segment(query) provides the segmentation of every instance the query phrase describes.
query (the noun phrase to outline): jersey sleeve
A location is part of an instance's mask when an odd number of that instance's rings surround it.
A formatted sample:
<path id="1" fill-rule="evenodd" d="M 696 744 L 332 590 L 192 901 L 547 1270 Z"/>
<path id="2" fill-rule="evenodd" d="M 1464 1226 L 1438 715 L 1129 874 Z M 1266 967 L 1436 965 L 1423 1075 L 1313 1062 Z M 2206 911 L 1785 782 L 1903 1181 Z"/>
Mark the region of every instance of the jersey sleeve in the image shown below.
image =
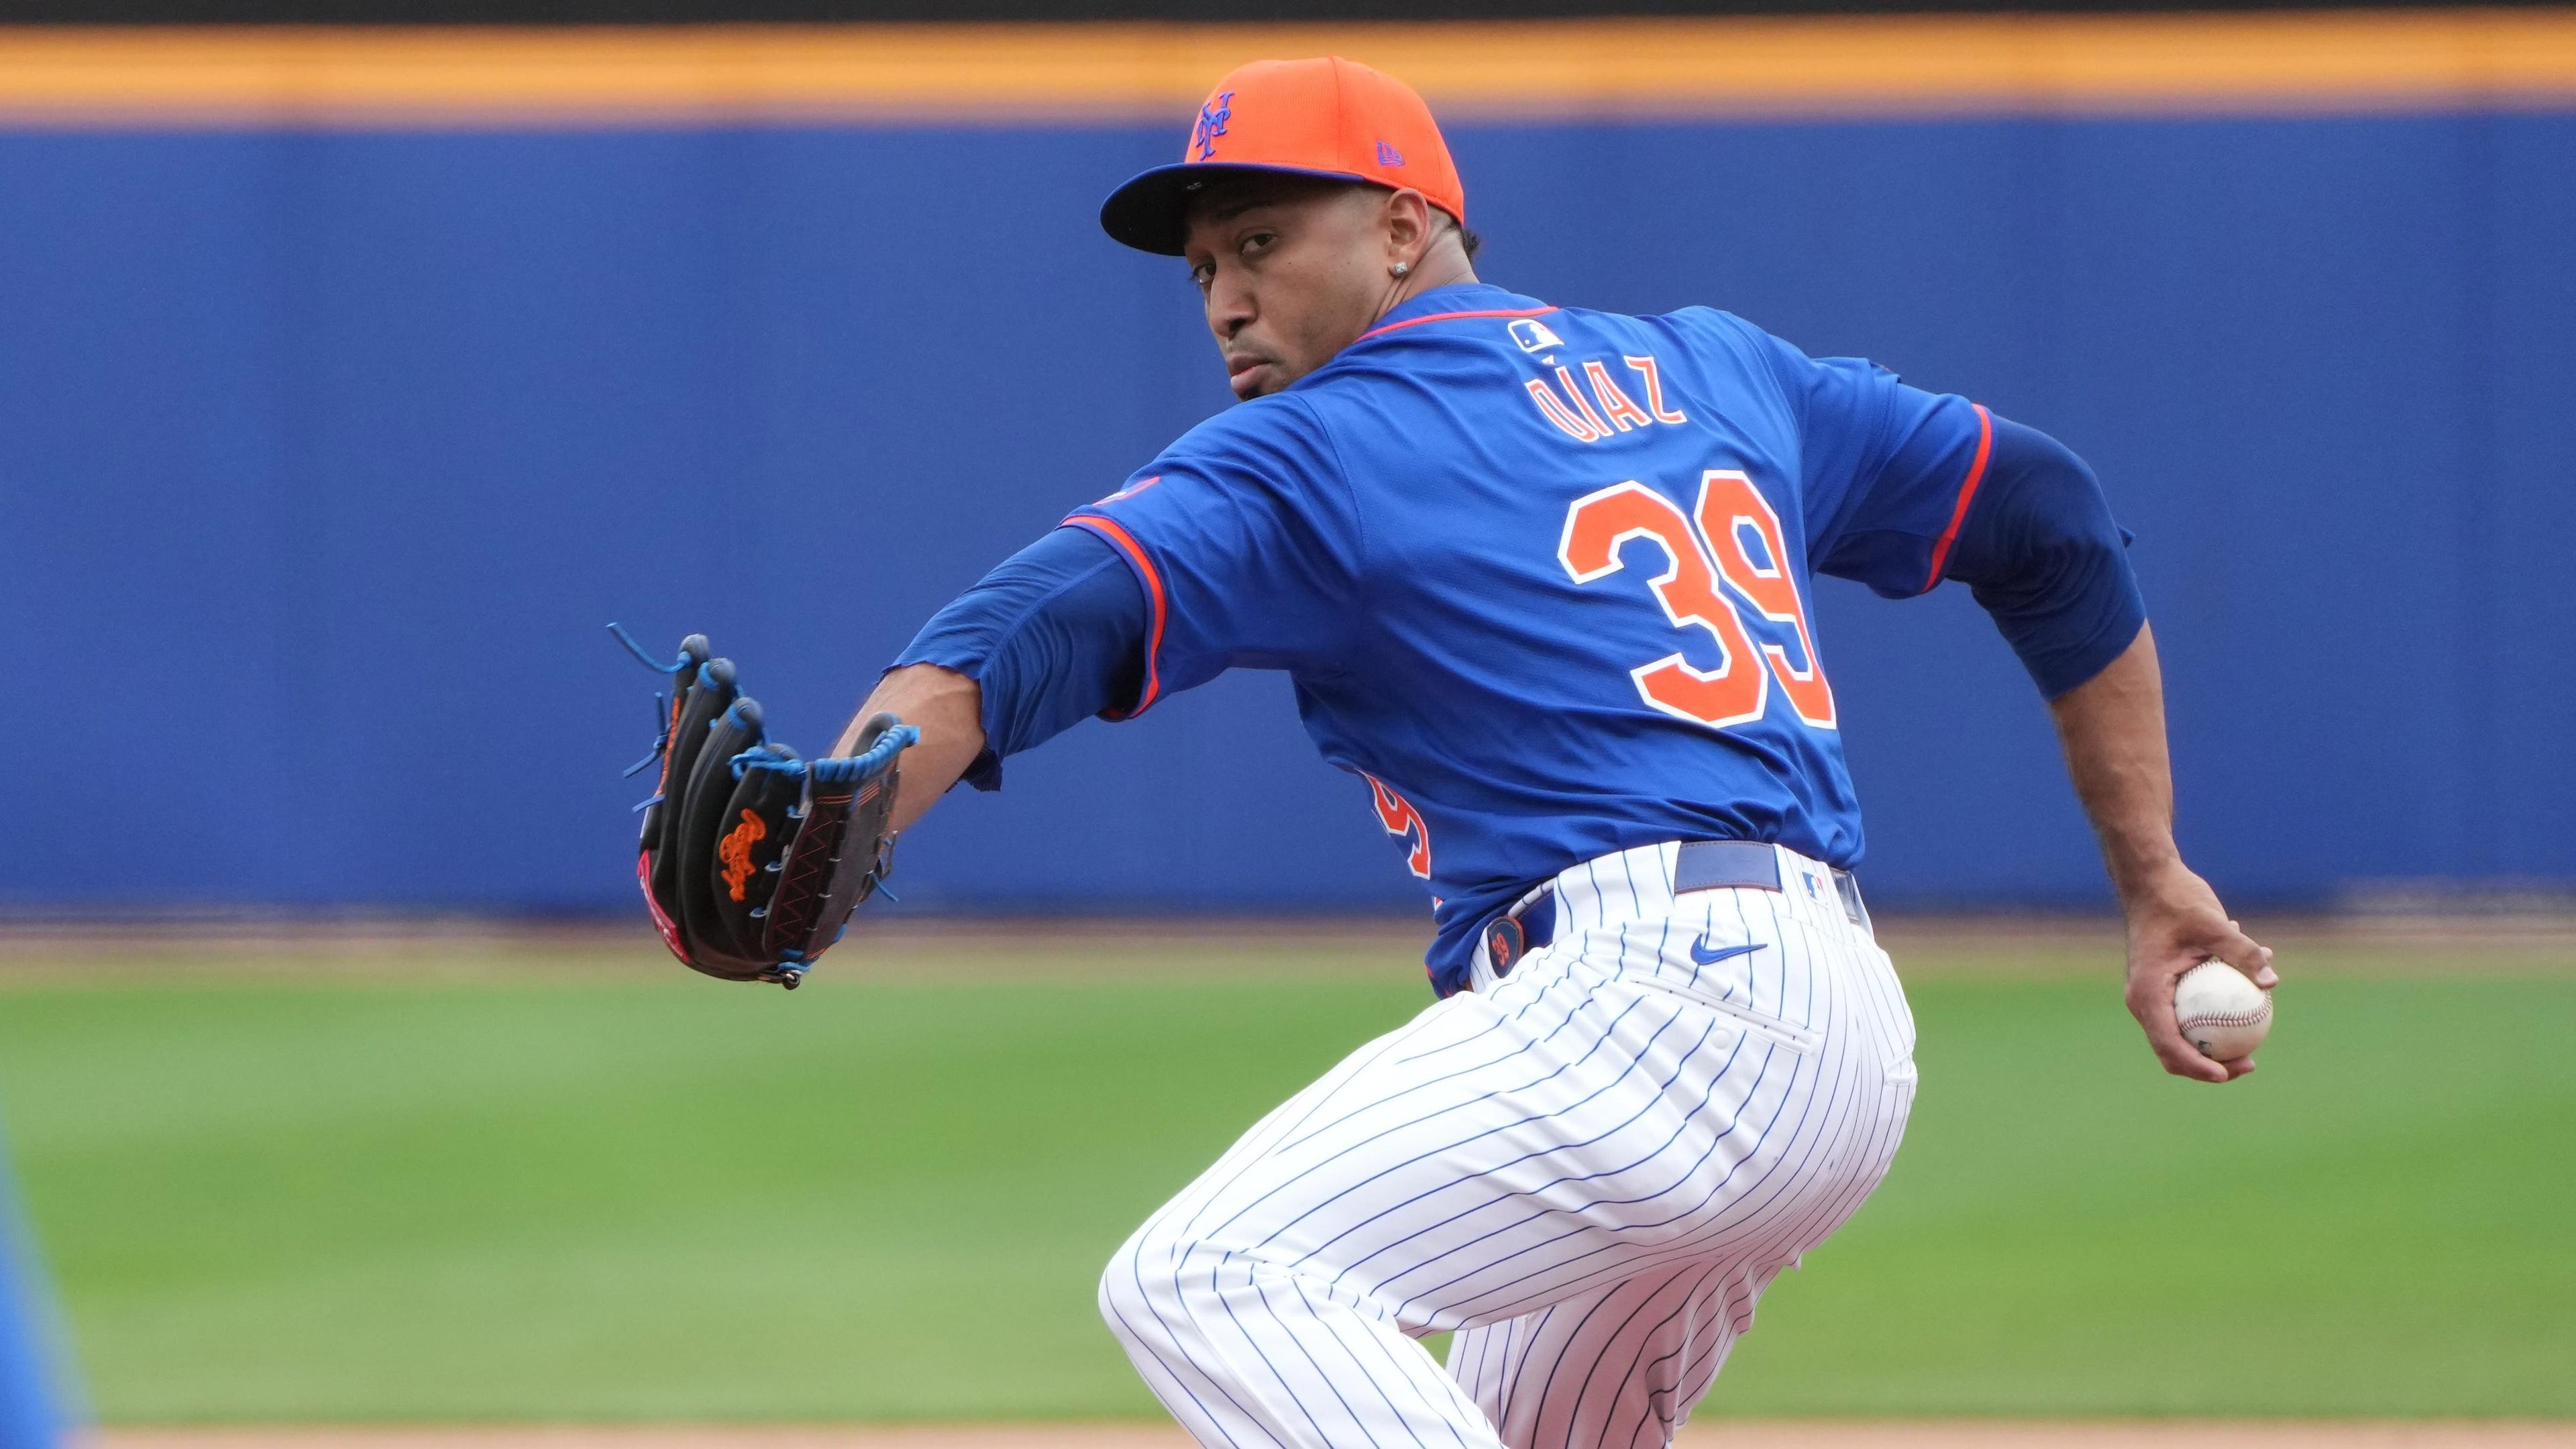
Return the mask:
<path id="1" fill-rule="evenodd" d="M 977 681 L 985 746 L 961 778 L 978 789 L 999 789 L 1003 758 L 1033 748 L 1091 714 L 1118 717 L 1131 707 L 1139 689 L 1143 643 L 1150 626 L 1147 601 L 1113 550 L 1087 531 L 1060 527 L 998 566 L 929 621 L 890 668 L 930 663 Z"/>
<path id="2" fill-rule="evenodd" d="M 1983 407 L 1955 395 L 1936 394 L 1907 385 L 1887 369 L 1858 358 L 1812 358 L 1779 339 L 1744 324 L 1785 397 L 1798 429 L 1809 560 L 1814 570 L 1860 582 L 1887 597 L 1906 597 L 1926 592 L 1942 580 L 1957 533 L 1974 497 L 1992 444 L 1992 419 Z"/>
<path id="3" fill-rule="evenodd" d="M 1103 539 L 1127 562 L 1150 606 L 1142 684 L 1132 709 L 1114 718 L 1141 713 L 1166 695 L 1196 686 L 1231 667 L 1276 668 L 1309 675 L 1333 672 L 1361 570 L 1362 535 L 1349 484 L 1321 421 L 1299 398 L 1281 395 L 1237 406 L 1195 429 L 1110 496 L 1073 512 L 1064 522 Z"/>
<path id="4" fill-rule="evenodd" d="M 2044 694 L 2053 700 L 2095 676 L 2133 643 L 2145 621 L 2144 603 L 2126 552 L 2131 536 L 2115 520 L 2095 472 L 2059 441 L 2006 419 L 1994 418 L 1985 476 L 1945 563 L 1950 576 L 1970 586 Z"/>

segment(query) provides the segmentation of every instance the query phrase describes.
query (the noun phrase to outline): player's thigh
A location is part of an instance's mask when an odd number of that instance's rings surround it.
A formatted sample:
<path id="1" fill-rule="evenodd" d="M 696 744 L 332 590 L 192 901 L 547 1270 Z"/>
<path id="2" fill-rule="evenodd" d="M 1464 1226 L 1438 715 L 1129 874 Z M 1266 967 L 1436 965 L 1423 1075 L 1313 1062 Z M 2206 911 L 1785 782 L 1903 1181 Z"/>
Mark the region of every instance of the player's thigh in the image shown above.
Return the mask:
<path id="1" fill-rule="evenodd" d="M 1750 1325 L 1755 1301 L 1781 1265 L 1696 1261 L 1658 1269 L 1516 1319 L 1463 1331 L 1452 1340 L 1448 1368 L 1512 1449 L 1591 1449 L 1660 1449 L 1710 1387 L 1735 1339 Z"/>
<path id="2" fill-rule="evenodd" d="M 1814 1062 L 1673 993 L 1629 989 L 1578 969 L 1518 976 L 1490 998 L 1456 996 L 1364 1048 L 1268 1118 L 1142 1228 L 1112 1266 L 1142 1277 L 1183 1272 L 1190 1261 L 1250 1259 L 1382 1312 L 1415 1333 L 1514 1316 L 1625 1278 L 1660 1259 L 1706 1255 L 1694 1242 L 1750 1192 L 1769 1201 L 1801 1133 L 1783 1128 L 1816 1116 L 1800 1099 L 1820 1078 Z"/>

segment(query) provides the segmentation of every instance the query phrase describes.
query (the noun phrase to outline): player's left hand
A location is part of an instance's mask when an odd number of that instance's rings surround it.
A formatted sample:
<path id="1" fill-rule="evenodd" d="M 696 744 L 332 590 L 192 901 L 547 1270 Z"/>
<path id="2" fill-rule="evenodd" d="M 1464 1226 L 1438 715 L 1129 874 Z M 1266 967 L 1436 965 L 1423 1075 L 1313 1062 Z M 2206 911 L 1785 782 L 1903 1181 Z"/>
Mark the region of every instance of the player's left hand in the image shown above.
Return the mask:
<path id="1" fill-rule="evenodd" d="M 793 989 L 820 954 L 836 941 L 854 909 L 878 889 L 891 865 L 893 804 L 899 785 L 898 757 L 920 734 L 888 712 L 875 715 L 855 732 L 847 754 L 810 761 L 766 737 L 763 711 L 739 692 L 732 661 L 712 657 L 704 635 L 689 635 L 672 665 L 655 662 L 619 629 L 618 636 L 646 665 L 674 676 L 674 689 L 655 750 L 638 768 L 660 762 L 659 788 L 645 809 L 636 871 L 653 920 L 675 957 L 698 971 L 727 980 L 774 982 Z"/>
<path id="2" fill-rule="evenodd" d="M 2144 1031 L 2151 1048 L 2170 1074 L 2220 1084 L 2256 1070 L 2252 1056 L 2223 1064 L 2202 1054 L 2184 1038 L 2175 1020 L 2175 986 L 2182 975 L 2212 957 L 2224 961 L 2267 990 L 2277 984 L 2272 951 L 2251 939 L 2226 913 L 2210 885 L 2177 861 L 2137 890 L 2125 901 L 2128 941 L 2126 1004 Z"/>

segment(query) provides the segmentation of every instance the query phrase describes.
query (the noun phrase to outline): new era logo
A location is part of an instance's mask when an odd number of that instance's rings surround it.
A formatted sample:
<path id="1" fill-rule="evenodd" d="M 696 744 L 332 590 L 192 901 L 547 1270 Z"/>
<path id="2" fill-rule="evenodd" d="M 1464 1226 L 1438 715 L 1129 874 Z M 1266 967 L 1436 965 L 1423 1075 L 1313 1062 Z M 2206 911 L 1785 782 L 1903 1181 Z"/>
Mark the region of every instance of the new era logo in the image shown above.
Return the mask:
<path id="1" fill-rule="evenodd" d="M 1398 167 L 1406 164 L 1404 155 L 1386 142 L 1382 140 L 1376 142 L 1376 159 L 1379 166 Z"/>

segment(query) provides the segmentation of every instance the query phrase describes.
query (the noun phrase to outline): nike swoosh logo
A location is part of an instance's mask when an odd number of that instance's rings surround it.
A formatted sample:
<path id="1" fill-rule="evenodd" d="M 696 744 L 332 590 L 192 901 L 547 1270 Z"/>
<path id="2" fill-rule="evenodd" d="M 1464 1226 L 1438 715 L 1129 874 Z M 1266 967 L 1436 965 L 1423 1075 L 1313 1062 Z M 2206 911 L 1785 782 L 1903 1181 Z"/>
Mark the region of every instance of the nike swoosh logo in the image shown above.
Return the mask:
<path id="1" fill-rule="evenodd" d="M 1763 942 L 1712 949 L 1706 948 L 1704 936 L 1693 940 L 1690 946 L 1690 954 L 1694 961 L 1703 966 L 1752 952 L 1761 948 Z"/>

